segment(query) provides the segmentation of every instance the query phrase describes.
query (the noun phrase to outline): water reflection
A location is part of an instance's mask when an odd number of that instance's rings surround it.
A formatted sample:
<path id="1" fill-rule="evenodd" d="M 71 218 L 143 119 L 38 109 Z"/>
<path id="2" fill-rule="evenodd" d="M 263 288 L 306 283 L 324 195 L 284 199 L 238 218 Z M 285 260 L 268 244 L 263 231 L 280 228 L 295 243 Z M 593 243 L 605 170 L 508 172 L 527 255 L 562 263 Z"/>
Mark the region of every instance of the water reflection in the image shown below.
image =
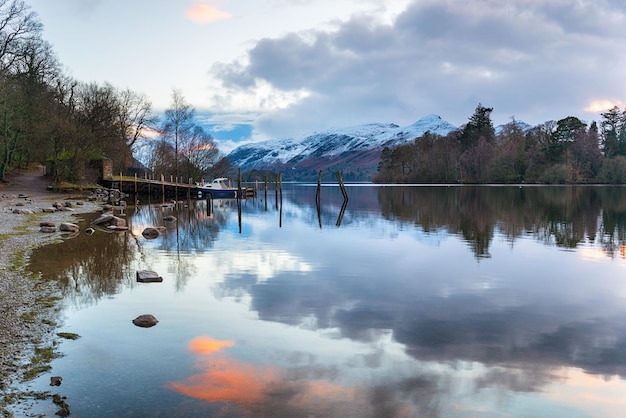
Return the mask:
<path id="1" fill-rule="evenodd" d="M 315 206 L 315 187 L 288 185 L 281 204 L 270 196 L 244 202 L 215 202 L 209 211 L 204 201 L 175 206 L 148 205 L 126 211 L 130 232 L 86 235 L 33 252 L 31 268 L 61 282 L 68 301 L 79 307 L 69 322 L 94 338 L 102 333 L 92 311 L 107 317 L 132 318 L 150 308 L 161 322 L 147 333 L 174 364 L 147 363 L 163 391 L 203 402 L 218 403 L 223 416 L 446 416 L 498 415 L 611 416 L 624 404 L 616 387 L 626 391 L 626 293 L 624 247 L 626 223 L 626 188 L 614 187 L 350 187 L 350 200 L 338 227 L 337 220 L 343 199 L 338 187 L 323 189 L 319 216 Z M 164 283 L 143 286 L 133 281 L 136 269 L 152 269 L 164 276 Z M 126 368 L 134 366 L 121 360 L 128 356 L 103 338 L 98 347 Z M 166 231 L 156 239 L 146 240 L 140 233 L 146 226 L 165 225 Z M 133 327 L 120 332 L 125 341 L 140 338 Z M 174 408 L 152 400 L 159 409 L 175 417 Z M 584 393 L 591 397 L 567 400 L 566 393 Z M 183 366 L 190 353 L 196 364 Z M 168 214 L 178 218 L 172 223 L 163 220 Z M 72 344 L 86 344 L 88 337 Z M 147 344 L 143 335 L 137 344 Z"/>

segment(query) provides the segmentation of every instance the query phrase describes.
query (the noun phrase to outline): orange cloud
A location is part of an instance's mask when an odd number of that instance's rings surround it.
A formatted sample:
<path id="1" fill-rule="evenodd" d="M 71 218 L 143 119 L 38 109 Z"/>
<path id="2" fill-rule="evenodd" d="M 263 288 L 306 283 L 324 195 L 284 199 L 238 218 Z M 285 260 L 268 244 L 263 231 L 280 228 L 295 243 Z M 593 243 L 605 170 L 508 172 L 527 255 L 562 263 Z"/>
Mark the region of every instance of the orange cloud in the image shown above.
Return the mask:
<path id="1" fill-rule="evenodd" d="M 614 106 L 620 107 L 625 106 L 623 102 L 618 100 L 602 99 L 597 100 L 592 100 L 587 106 L 584 110 L 588 112 L 603 112 L 613 108 Z"/>
<path id="2" fill-rule="evenodd" d="M 190 341 L 189 346 L 190 350 L 195 353 L 200 354 L 209 354 L 214 353 L 220 351 L 224 348 L 231 347 L 235 345 L 233 341 L 219 341 L 207 336 L 203 336 L 201 337 L 197 337 Z"/>
<path id="3" fill-rule="evenodd" d="M 350 416 L 356 411 L 372 412 L 369 391 L 364 387 L 353 387 L 335 384 L 329 381 L 304 376 L 288 378 L 289 372 L 279 367 L 258 365 L 238 360 L 221 351 L 225 348 L 234 346 L 233 342 L 216 340 L 207 336 L 194 338 L 189 344 L 189 349 L 199 357 L 198 372 L 179 382 L 168 382 L 165 387 L 180 394 L 209 402 L 227 402 L 234 406 L 243 408 L 255 416 L 266 416 L 268 411 L 280 411 L 285 416 Z M 403 412 L 399 416 L 411 416 L 413 410 L 411 405 L 399 402 L 395 410 Z"/>
<path id="4" fill-rule="evenodd" d="M 231 402 L 242 405 L 250 405 L 263 399 L 265 388 L 276 377 L 276 373 L 270 369 L 255 366 L 224 357 L 218 356 L 210 356 L 203 367 L 203 373 L 191 376 L 182 383 L 174 382 L 167 384 L 170 389 L 187 396 L 211 402 Z"/>
<path id="5" fill-rule="evenodd" d="M 220 20 L 224 20 L 229 18 L 232 16 L 230 14 L 215 7 L 210 5 L 197 3 L 189 7 L 186 11 L 186 17 L 191 21 L 195 23 L 202 24 L 212 23 Z"/>

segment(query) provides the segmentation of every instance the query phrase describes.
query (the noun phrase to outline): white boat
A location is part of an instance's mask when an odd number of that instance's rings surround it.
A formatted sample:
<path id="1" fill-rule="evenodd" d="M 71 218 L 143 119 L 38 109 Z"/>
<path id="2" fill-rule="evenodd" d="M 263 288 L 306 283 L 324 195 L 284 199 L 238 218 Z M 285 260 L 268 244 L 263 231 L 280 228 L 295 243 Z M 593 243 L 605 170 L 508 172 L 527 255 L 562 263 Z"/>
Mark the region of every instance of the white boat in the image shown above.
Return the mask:
<path id="1" fill-rule="evenodd" d="M 237 198 L 238 188 L 230 187 L 230 180 L 224 177 L 213 179 L 211 183 L 206 183 L 203 181 L 200 183 L 195 183 L 198 188 L 198 197 L 201 198 L 209 195 L 213 198 Z"/>

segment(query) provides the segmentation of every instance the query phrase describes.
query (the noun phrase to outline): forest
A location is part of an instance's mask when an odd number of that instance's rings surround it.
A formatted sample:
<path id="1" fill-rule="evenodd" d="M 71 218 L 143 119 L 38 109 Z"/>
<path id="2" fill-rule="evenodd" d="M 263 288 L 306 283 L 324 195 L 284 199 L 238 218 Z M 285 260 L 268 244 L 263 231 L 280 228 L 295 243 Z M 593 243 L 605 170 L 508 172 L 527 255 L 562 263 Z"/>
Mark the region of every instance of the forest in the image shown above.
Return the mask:
<path id="1" fill-rule="evenodd" d="M 86 183 L 86 171 L 90 162 L 106 159 L 111 160 L 114 173 L 129 174 L 144 171 L 180 178 L 187 182 L 189 178 L 197 179 L 225 174 L 231 169 L 230 164 L 219 152 L 210 134 L 194 122 L 195 110 L 177 90 L 173 90 L 171 106 L 159 120 L 146 96 L 128 89 L 120 90 L 107 83 L 83 82 L 75 79 L 62 67 L 51 46 L 42 36 L 43 26 L 35 12 L 23 0 L 0 0 L 0 182 L 4 182 L 7 171 L 17 168 L 26 168 L 32 165 L 46 165 L 57 184 L 65 182 L 80 184 Z M 147 168 L 133 157 L 140 149 L 147 162 Z"/>
<path id="2" fill-rule="evenodd" d="M 474 113 L 463 127 L 443 137 L 427 133 L 411 142 L 392 148 L 383 149 L 377 173 L 372 180 L 376 183 L 439 183 L 444 184 L 459 183 L 466 184 L 501 183 L 506 184 L 529 183 L 555 184 L 588 183 L 617 184 L 626 182 L 626 111 L 615 107 L 601 114 L 600 124 L 594 121 L 588 124 L 573 116 L 569 116 L 557 121 L 549 121 L 526 130 L 514 120 L 496 134 L 491 118 L 492 109 L 479 104 Z"/>

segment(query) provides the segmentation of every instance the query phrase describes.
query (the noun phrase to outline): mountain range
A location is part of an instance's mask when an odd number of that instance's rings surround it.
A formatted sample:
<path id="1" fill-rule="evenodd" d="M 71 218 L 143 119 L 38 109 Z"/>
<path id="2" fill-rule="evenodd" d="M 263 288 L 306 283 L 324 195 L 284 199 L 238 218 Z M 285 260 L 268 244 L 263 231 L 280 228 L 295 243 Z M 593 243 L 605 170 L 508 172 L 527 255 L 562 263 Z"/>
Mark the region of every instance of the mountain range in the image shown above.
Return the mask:
<path id="1" fill-rule="evenodd" d="M 443 136 L 459 128 L 444 120 L 438 115 L 430 114 L 412 124 L 404 127 L 391 123 L 372 123 L 343 128 L 331 129 L 298 138 L 275 139 L 239 146 L 226 156 L 234 166 L 240 167 L 242 171 L 266 170 L 283 173 L 283 180 L 315 180 L 320 170 L 333 172 L 340 171 L 345 181 L 369 181 L 376 172 L 383 148 L 395 146 L 412 141 L 428 132 Z M 515 121 L 523 129 L 528 125 L 519 121 Z"/>

